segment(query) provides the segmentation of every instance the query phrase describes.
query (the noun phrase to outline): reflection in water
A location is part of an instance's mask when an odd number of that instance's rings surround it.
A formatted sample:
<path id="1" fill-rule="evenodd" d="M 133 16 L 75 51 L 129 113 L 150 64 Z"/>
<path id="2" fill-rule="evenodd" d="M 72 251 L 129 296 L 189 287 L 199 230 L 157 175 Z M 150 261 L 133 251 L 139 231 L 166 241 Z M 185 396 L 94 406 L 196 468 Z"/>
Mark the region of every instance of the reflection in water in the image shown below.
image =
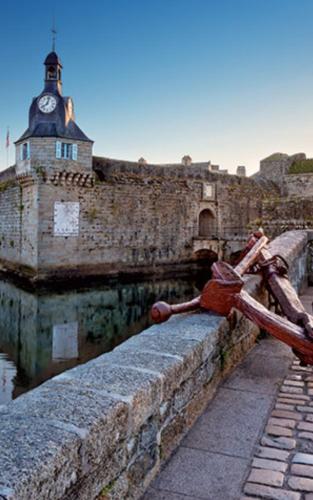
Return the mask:
<path id="1" fill-rule="evenodd" d="M 17 371 L 13 362 L 7 359 L 6 355 L 0 353 L 0 405 L 9 402 L 12 398 L 14 387 L 14 379 L 16 375 Z"/>
<path id="2" fill-rule="evenodd" d="M 196 286 L 203 287 L 195 278 L 187 280 L 182 279 L 144 282 L 132 284 L 117 284 L 90 289 L 78 290 L 61 293 L 34 294 L 18 288 L 10 283 L 0 280 L 0 404 L 4 403 L 57 374 L 76 365 L 109 351 L 132 335 L 140 332 L 150 324 L 149 311 L 152 304 L 157 300 L 163 300 L 173 303 L 189 300 L 200 293 Z"/>
<path id="3" fill-rule="evenodd" d="M 62 360 L 66 360 L 78 358 L 78 322 L 73 322 L 57 325 L 53 325 L 52 353 L 52 357 L 53 361 Z"/>

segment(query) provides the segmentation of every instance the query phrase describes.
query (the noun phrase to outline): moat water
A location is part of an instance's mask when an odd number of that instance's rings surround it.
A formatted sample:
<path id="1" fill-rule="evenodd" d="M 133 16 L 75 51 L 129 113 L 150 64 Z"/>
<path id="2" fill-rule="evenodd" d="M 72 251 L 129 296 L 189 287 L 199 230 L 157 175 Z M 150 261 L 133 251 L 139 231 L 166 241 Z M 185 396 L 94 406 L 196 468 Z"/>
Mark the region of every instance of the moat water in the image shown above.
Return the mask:
<path id="1" fill-rule="evenodd" d="M 118 283 L 89 289 L 73 290 L 61 293 L 51 292 L 31 293 L 6 281 L 0 281 L 0 405 L 6 403 L 54 376 L 64 371 L 109 351 L 131 336 L 140 332 L 151 324 L 149 312 L 151 305 L 157 300 L 164 300 L 173 303 L 191 299 L 195 297 L 209 276 L 209 272 L 203 272 L 188 279 L 154 281 L 125 284 Z"/>

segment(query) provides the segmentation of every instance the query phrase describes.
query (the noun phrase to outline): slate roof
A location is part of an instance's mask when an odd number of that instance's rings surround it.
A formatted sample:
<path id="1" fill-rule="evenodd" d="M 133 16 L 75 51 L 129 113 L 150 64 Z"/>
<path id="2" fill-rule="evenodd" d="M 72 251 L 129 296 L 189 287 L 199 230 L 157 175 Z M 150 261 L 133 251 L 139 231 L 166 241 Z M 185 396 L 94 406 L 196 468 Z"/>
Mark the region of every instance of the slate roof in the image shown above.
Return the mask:
<path id="1" fill-rule="evenodd" d="M 54 52 L 49 53 L 44 62 L 45 65 L 57 65 L 57 64 L 61 66 L 62 67 L 61 61 L 60 60 L 57 54 L 53 51 Z"/>
<path id="2" fill-rule="evenodd" d="M 58 123 L 50 122 L 43 122 L 39 123 L 33 131 L 28 128 L 16 142 L 19 142 L 27 139 L 31 137 L 48 137 L 65 138 L 72 140 L 76 140 L 88 142 L 94 142 L 88 138 L 74 121 L 70 120 L 66 127 L 58 126 Z"/>

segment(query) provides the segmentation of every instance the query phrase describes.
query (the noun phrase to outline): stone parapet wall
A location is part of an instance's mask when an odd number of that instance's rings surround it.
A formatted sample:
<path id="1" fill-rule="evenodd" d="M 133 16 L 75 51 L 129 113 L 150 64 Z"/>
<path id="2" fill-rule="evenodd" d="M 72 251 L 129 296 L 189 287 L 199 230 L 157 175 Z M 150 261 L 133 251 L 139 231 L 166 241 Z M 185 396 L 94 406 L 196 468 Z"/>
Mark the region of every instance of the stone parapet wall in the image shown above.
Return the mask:
<path id="1" fill-rule="evenodd" d="M 313 197 L 313 173 L 302 173 L 300 174 L 289 174 L 284 177 L 284 191 L 286 195 L 294 197 L 298 197 L 302 198 L 307 197 Z"/>
<path id="2" fill-rule="evenodd" d="M 240 314 L 230 323 L 224 318 L 204 312 L 174 317 L 165 324 L 154 326 L 127 341 L 109 353 L 54 378 L 27 394 L 0 408 L 1 425 L 0 430 L 0 497 L 13 500 L 35 500 L 62 499 L 89 500 L 97 498 L 116 499 L 138 499 L 174 449 L 213 396 L 218 383 L 252 346 L 258 333 L 258 329 Z M 304 264 L 309 235 L 304 231 L 285 233 L 271 244 L 272 252 L 281 254 L 289 262 L 293 281 L 299 286 L 307 270 Z M 257 277 L 250 277 L 245 284 L 246 288 L 261 300 L 266 300 Z"/>
<path id="3" fill-rule="evenodd" d="M 15 165 L 14 165 L 0 172 L 0 183 L 5 182 L 11 180 L 15 180 L 16 176 L 16 169 Z"/>
<path id="4" fill-rule="evenodd" d="M 267 235 L 273 238 L 286 231 L 296 229 L 309 229 L 313 228 L 313 222 L 312 203 L 313 197 L 270 197 L 264 200 L 263 205 L 262 227 L 263 227 Z"/>

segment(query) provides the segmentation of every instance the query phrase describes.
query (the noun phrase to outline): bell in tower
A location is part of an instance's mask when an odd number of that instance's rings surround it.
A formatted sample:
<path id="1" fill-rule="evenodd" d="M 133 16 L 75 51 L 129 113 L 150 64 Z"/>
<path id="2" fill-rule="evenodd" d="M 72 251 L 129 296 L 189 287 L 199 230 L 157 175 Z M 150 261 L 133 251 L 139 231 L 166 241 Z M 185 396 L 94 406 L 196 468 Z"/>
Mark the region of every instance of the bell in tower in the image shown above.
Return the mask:
<path id="1" fill-rule="evenodd" d="M 62 80 L 61 82 L 62 65 L 60 60 L 57 54 L 53 51 L 53 52 L 49 53 L 45 60 L 44 64 L 46 68 L 45 73 L 45 91 L 56 92 L 62 95 Z"/>

